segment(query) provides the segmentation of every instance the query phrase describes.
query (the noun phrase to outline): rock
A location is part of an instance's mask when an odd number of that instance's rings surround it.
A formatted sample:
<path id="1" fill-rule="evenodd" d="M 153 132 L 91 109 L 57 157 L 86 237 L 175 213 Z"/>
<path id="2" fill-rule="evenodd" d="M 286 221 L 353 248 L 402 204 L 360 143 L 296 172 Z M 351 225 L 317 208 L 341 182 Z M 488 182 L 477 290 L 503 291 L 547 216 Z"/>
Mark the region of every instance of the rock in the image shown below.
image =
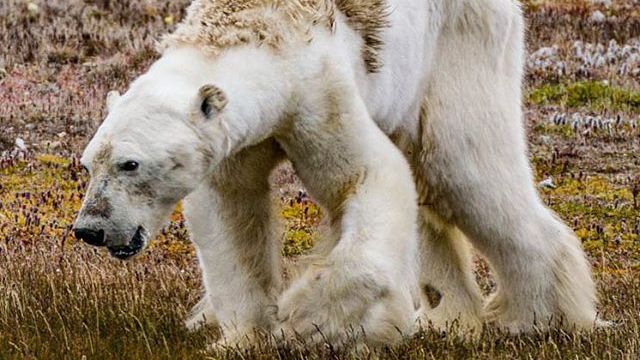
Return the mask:
<path id="1" fill-rule="evenodd" d="M 556 186 L 553 181 L 553 178 L 551 177 L 548 178 L 540 182 L 538 185 L 539 188 L 548 189 L 555 189 L 556 187 Z"/>
<path id="2" fill-rule="evenodd" d="M 591 21 L 594 22 L 602 22 L 606 20 L 606 17 L 601 11 L 597 10 L 594 12 L 593 12 L 590 18 Z"/>
<path id="3" fill-rule="evenodd" d="M 15 145 L 18 149 L 22 151 L 26 151 L 27 149 L 27 147 L 24 140 L 23 139 L 18 137 L 15 141 Z"/>
<path id="4" fill-rule="evenodd" d="M 31 15 L 35 15 L 38 14 L 40 9 L 39 8 L 38 4 L 31 2 L 30 1 L 27 5 L 27 9 L 28 11 Z"/>
<path id="5" fill-rule="evenodd" d="M 541 142 L 545 145 L 547 145 L 551 144 L 551 140 L 550 136 L 544 135 L 543 134 L 540 138 Z"/>

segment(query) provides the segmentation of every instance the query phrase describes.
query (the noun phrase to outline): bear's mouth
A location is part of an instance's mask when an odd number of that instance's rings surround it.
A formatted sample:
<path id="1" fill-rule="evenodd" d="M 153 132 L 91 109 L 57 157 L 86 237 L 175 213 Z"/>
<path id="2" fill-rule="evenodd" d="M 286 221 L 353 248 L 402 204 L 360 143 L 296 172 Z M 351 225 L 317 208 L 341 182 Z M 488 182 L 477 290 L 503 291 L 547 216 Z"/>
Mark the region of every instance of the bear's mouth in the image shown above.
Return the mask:
<path id="1" fill-rule="evenodd" d="M 138 254 L 145 246 L 147 241 L 147 234 L 145 230 L 142 226 L 139 226 L 135 234 L 129 244 L 125 246 L 109 247 L 108 248 L 110 255 L 121 260 L 127 260 Z"/>

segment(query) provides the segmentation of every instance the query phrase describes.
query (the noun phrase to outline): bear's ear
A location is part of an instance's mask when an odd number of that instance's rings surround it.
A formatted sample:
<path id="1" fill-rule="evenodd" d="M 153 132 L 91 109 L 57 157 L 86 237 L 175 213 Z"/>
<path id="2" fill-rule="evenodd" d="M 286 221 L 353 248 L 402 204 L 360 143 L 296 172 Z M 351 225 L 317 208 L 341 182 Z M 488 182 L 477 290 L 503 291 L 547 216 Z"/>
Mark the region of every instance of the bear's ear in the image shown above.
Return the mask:
<path id="1" fill-rule="evenodd" d="M 210 119 L 225 109 L 228 102 L 226 95 L 223 90 L 214 85 L 204 85 L 199 89 L 198 96 L 197 106 L 199 106 L 199 111 L 205 118 Z"/>
<path id="2" fill-rule="evenodd" d="M 119 101 L 121 97 L 120 93 L 117 91 L 110 91 L 107 95 L 106 99 L 107 111 L 107 112 L 111 113 L 114 108 Z"/>

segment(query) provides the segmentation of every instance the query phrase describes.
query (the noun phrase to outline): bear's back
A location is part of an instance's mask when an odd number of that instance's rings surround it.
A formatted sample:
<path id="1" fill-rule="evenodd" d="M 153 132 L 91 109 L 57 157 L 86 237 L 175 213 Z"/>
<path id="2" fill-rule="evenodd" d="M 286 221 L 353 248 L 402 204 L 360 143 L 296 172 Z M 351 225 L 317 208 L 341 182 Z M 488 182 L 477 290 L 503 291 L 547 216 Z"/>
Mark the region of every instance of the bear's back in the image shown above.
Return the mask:
<path id="1" fill-rule="evenodd" d="M 364 45 L 362 50 L 363 60 L 371 73 L 377 71 L 381 65 L 378 54 L 383 44 L 379 33 L 388 26 L 386 0 L 380 0 L 239 0 L 196 0 L 189 6 L 185 19 L 179 24 L 174 32 L 163 37 L 159 48 L 161 52 L 167 48 L 189 46 L 195 46 L 215 55 L 228 48 L 245 45 L 267 46 L 274 49 L 280 49 L 286 42 L 296 39 L 310 41 L 310 30 L 312 26 L 324 26 L 332 32 L 335 26 L 337 10 L 344 14 L 349 25 L 362 36 Z"/>

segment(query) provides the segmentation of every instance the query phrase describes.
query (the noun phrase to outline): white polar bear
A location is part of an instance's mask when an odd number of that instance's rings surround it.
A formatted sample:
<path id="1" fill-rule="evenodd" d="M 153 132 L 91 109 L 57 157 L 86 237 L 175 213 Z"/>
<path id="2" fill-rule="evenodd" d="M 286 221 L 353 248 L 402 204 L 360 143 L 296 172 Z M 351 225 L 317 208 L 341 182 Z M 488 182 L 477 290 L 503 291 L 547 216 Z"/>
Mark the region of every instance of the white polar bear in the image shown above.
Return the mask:
<path id="1" fill-rule="evenodd" d="M 218 0 L 195 0 L 177 31 L 163 40 L 163 56 L 121 96 L 108 97 L 109 114 L 81 158 L 92 174 L 88 193 L 75 226 L 77 236 L 94 245 L 108 246 L 113 255 L 125 259 L 139 252 L 166 219 L 176 203 L 184 198 L 186 215 L 203 271 L 206 294 L 189 326 L 196 326 L 201 320 L 220 323 L 228 341 L 240 342 L 256 329 L 290 332 L 334 342 L 344 341 L 349 332 L 364 333 L 371 343 L 391 343 L 414 330 L 417 309 L 422 320 L 444 328 L 455 319 L 472 330 L 486 320 L 515 332 L 547 327 L 590 328 L 596 321 L 595 292 L 587 260 L 575 235 L 538 199 L 527 158 L 521 108 L 523 57 L 523 20 L 518 4 L 510 0 Z M 311 194 L 326 210 L 333 231 L 320 243 L 315 260 L 302 275 L 281 293 L 278 240 L 269 195 L 268 174 L 284 156 L 288 157 Z M 500 285 L 485 307 L 471 272 L 470 246 L 488 259 Z"/>

